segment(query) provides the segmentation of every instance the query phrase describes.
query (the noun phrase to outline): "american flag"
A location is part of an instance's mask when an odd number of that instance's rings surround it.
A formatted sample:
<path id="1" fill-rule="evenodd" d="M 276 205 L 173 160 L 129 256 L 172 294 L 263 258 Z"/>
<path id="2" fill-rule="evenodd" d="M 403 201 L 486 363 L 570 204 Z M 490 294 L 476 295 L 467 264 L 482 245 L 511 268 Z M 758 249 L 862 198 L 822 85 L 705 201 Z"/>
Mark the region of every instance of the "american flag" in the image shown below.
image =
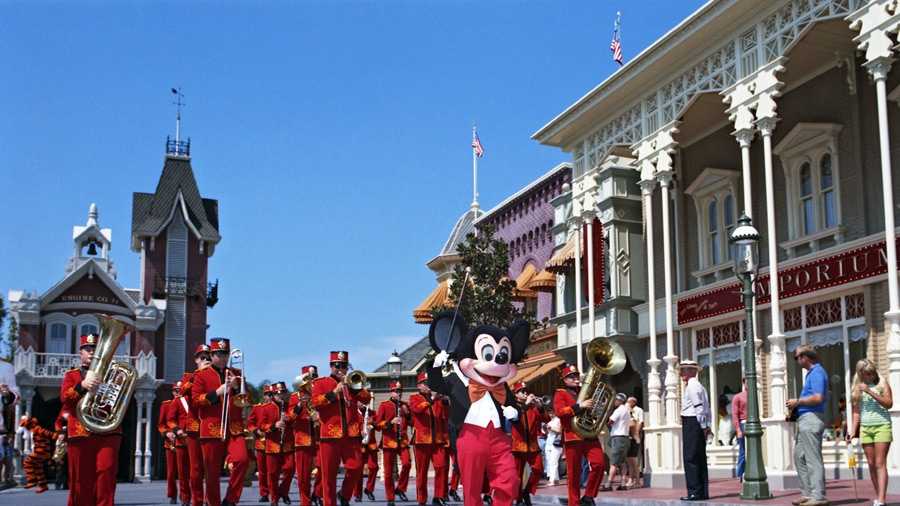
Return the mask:
<path id="1" fill-rule="evenodd" d="M 615 24 L 615 28 L 610 46 L 610 50 L 612 51 L 613 55 L 613 60 L 617 62 L 620 66 L 623 65 L 623 59 L 622 50 L 619 31 L 620 31 L 620 18 L 621 14 L 617 12 L 617 16 Z"/>
<path id="2" fill-rule="evenodd" d="M 480 158 L 484 157 L 484 150 L 477 133 L 473 132 L 472 147 L 476 156 Z"/>

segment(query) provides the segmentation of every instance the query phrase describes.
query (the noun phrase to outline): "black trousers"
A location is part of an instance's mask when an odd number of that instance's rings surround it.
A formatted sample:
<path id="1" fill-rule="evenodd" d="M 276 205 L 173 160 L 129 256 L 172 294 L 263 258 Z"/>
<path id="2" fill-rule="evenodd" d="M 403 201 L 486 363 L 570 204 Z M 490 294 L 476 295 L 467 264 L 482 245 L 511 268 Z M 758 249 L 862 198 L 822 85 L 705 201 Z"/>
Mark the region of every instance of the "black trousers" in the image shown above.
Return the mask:
<path id="1" fill-rule="evenodd" d="M 689 496 L 708 497 L 708 473 L 705 436 L 703 430 L 695 417 L 682 417 L 683 458 L 687 490 Z"/>

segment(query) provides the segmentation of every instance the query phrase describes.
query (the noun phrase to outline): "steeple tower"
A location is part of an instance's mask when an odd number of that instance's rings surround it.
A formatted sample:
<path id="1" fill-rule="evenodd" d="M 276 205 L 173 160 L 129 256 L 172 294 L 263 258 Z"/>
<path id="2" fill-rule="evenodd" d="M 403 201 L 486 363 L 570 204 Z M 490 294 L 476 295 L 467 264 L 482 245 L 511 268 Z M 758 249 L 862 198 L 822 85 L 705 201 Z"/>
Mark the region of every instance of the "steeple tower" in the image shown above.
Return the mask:
<path id="1" fill-rule="evenodd" d="M 73 225 L 73 254 L 67 262 L 65 271 L 67 275 L 77 269 L 86 262 L 92 260 L 112 276 L 116 277 L 116 271 L 113 263 L 109 258 L 109 253 L 111 249 L 111 229 L 107 228 L 101 229 L 98 221 L 99 215 L 96 203 L 90 203 L 86 225 Z"/>

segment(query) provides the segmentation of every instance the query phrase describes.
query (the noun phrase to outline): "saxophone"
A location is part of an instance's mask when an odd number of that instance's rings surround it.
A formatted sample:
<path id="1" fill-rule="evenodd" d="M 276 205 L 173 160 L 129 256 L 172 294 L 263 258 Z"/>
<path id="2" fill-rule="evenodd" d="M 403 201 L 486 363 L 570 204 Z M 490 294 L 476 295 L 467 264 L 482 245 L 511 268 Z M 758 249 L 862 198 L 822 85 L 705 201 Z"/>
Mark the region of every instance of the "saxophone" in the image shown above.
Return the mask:
<path id="1" fill-rule="evenodd" d="M 602 337 L 597 337 L 588 343 L 585 353 L 592 366 L 585 378 L 576 401 L 580 402 L 589 398 L 594 400 L 594 406 L 589 410 L 575 417 L 572 424 L 573 430 L 584 439 L 592 439 L 597 437 L 614 409 L 613 404 L 616 393 L 610 385 L 602 381 L 604 375 L 616 375 L 624 369 L 627 360 L 623 349 L 619 344 Z"/>
<path id="2" fill-rule="evenodd" d="M 123 337 L 129 330 L 127 324 L 106 315 L 97 315 L 100 326 L 100 335 L 93 358 L 86 374 L 87 378 L 101 378 L 101 382 L 95 392 L 88 392 L 78 403 L 76 413 L 79 420 L 90 432 L 101 434 L 110 432 L 118 428 L 124 418 L 135 387 L 137 372 L 131 364 L 112 361 L 113 356 Z"/>

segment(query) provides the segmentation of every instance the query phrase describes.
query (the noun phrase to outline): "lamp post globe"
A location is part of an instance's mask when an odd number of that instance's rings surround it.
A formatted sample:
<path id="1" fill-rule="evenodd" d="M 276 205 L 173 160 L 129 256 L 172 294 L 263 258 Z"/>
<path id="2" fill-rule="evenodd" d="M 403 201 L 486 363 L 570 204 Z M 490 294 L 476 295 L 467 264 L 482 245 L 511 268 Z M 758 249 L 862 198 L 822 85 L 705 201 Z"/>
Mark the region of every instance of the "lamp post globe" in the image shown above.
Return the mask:
<path id="1" fill-rule="evenodd" d="M 388 375 L 391 380 L 399 380 L 401 376 L 402 370 L 402 361 L 395 350 L 387 361 L 388 371 Z"/>
<path id="2" fill-rule="evenodd" d="M 762 450 L 762 428 L 759 415 L 759 400 L 755 359 L 755 345 L 753 332 L 754 282 L 759 265 L 758 250 L 760 235 L 749 216 L 743 214 L 739 219 L 737 225 L 730 236 L 735 274 L 741 283 L 743 300 L 745 308 L 744 341 L 743 347 L 744 357 L 744 375 L 747 387 L 747 418 L 744 434 L 746 464 L 740 497 L 745 500 L 763 500 L 772 498 L 768 485 Z"/>

